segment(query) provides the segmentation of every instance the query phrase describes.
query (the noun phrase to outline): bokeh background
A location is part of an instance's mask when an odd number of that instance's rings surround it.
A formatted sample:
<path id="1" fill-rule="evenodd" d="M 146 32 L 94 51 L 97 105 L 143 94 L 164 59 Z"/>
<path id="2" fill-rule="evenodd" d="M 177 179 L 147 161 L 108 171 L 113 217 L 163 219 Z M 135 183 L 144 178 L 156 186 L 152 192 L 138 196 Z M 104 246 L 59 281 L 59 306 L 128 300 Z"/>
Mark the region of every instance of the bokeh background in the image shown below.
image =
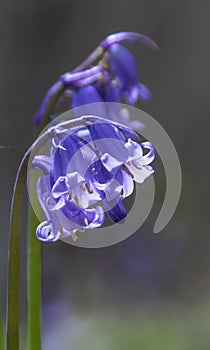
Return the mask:
<path id="1" fill-rule="evenodd" d="M 117 349 L 149 350 L 153 348 L 163 350 L 206 350 L 210 348 L 210 242 L 209 201 L 210 195 L 209 176 L 210 169 L 208 152 L 210 144 L 209 131 L 210 104 L 209 100 L 210 84 L 209 74 L 210 52 L 209 48 L 210 36 L 209 14 L 210 4 L 208 0 L 159 0 L 111 0 L 99 1 L 64 0 L 28 1 L 2 0 L 0 6 L 0 187 L 0 212 L 1 232 L 0 255 L 0 307 L 3 319 L 5 315 L 5 295 L 9 216 L 9 210 L 16 170 L 24 152 L 33 140 L 33 117 L 47 89 L 61 73 L 73 68 L 105 37 L 110 33 L 123 30 L 142 32 L 152 37 L 158 43 L 160 50 L 156 53 L 147 51 L 143 57 L 136 46 L 133 51 L 138 59 L 141 81 L 151 88 L 153 98 L 149 104 L 139 106 L 161 123 L 173 141 L 180 158 L 183 176 L 183 185 L 181 199 L 173 219 L 159 235 L 153 235 L 152 229 L 162 202 L 165 183 L 163 171 L 157 167 L 155 177 L 157 190 L 153 212 L 141 229 L 127 240 L 115 246 L 98 249 L 82 249 L 60 242 L 43 245 L 43 350 L 80 350 Z M 22 289 L 23 339 L 24 344 L 25 296 L 24 283 Z M 23 253 L 22 274 L 25 283 L 25 262 Z"/>

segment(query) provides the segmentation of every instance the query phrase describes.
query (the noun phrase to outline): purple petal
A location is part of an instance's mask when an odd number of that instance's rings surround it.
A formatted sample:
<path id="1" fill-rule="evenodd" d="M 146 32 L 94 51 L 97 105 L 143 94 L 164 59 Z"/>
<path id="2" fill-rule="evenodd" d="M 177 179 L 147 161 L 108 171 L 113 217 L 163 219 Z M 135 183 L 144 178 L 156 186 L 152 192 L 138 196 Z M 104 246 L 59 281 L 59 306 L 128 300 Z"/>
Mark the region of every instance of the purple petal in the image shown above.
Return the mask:
<path id="1" fill-rule="evenodd" d="M 127 160 L 129 161 L 134 159 L 142 157 L 143 153 L 142 147 L 137 143 L 134 141 L 130 139 L 129 138 L 125 145 L 124 148 L 125 146 L 125 148 L 128 152 L 128 156 Z"/>
<path id="2" fill-rule="evenodd" d="M 37 195 L 41 206 L 46 216 L 47 220 L 39 225 L 37 228 L 36 233 L 38 238 L 45 241 L 53 241 L 58 240 L 61 234 L 61 227 L 55 215 L 48 210 L 46 202 L 50 196 L 50 179 L 49 175 L 45 175 L 40 177 L 37 183 Z"/>
<path id="3" fill-rule="evenodd" d="M 54 232 L 52 223 L 49 221 L 45 221 L 41 223 L 40 223 L 37 228 L 36 231 L 36 235 L 39 240 L 47 242 L 52 242 L 56 241 L 60 238 L 61 234 L 61 232 L 59 231 L 56 232 L 56 235 Z"/>
<path id="4" fill-rule="evenodd" d="M 128 166 L 128 164 L 126 165 L 128 169 L 133 176 L 133 180 L 137 182 L 138 183 L 143 183 L 147 177 L 148 178 L 152 173 L 153 175 L 154 171 L 152 167 L 148 166 L 142 166 L 136 161 L 132 161 Z"/>
<path id="5" fill-rule="evenodd" d="M 96 77 L 98 73 L 101 73 L 102 69 L 100 66 L 94 66 L 94 67 L 87 69 L 81 72 L 68 72 L 60 76 L 60 80 L 66 88 L 67 87 L 74 85 L 73 83 L 77 83 L 76 82 L 90 77 L 94 75 L 95 76 L 96 74 Z"/>
<path id="6" fill-rule="evenodd" d="M 136 103 L 138 99 L 139 95 L 139 94 L 138 90 L 137 85 L 133 85 L 135 86 L 129 87 L 131 88 L 127 90 L 124 94 L 125 97 L 127 102 L 131 105 L 137 104 Z"/>
<path id="7" fill-rule="evenodd" d="M 112 78 L 108 72 L 104 70 L 103 75 L 103 81 L 102 83 L 97 85 L 97 87 L 103 97 L 104 101 L 109 102 L 114 102 L 119 103 L 120 101 L 120 96 L 118 88 L 114 85 Z M 118 107 L 119 109 L 119 105 L 118 104 L 114 105 L 113 103 L 112 107 Z M 119 111 L 119 110 L 120 109 L 116 110 Z"/>
<path id="8" fill-rule="evenodd" d="M 112 34 L 102 41 L 100 45 L 102 48 L 107 49 L 112 45 L 115 43 L 117 43 L 129 41 L 137 41 L 141 44 L 143 44 L 151 49 L 157 49 L 158 47 L 156 43 L 150 38 L 147 36 L 146 35 L 134 32 L 120 32 L 118 33 Z"/>
<path id="9" fill-rule="evenodd" d="M 82 153 L 80 152 L 80 148 L 85 144 L 75 135 L 73 134 L 69 136 L 61 143 L 61 146 L 65 148 L 65 152 L 63 149 L 58 148 L 53 158 L 53 163 L 51 171 L 51 174 L 54 181 L 56 181 L 59 177 L 60 176 L 66 176 L 67 171 L 68 172 L 75 172 L 73 171 L 79 172 L 79 169 L 81 169 L 81 174 L 83 174 L 83 168 L 87 168 L 86 167 Z M 71 166 L 71 169 L 69 169 L 69 166 Z"/>
<path id="10" fill-rule="evenodd" d="M 148 102 L 151 98 L 152 95 L 151 94 L 150 90 L 144 85 L 140 83 L 137 84 L 132 86 L 124 93 L 124 95 L 128 103 L 132 105 L 135 105 L 138 99 L 138 98 L 144 102 Z"/>
<path id="11" fill-rule="evenodd" d="M 106 184 L 104 192 L 107 200 L 109 202 L 115 199 L 118 202 L 120 199 L 120 193 L 122 189 L 122 187 L 119 183 L 119 182 L 114 179 L 112 179 Z"/>
<path id="12" fill-rule="evenodd" d="M 113 209 L 108 210 L 107 213 L 109 217 L 113 222 L 118 223 L 123 222 L 127 215 L 127 212 L 122 202 L 122 200 L 120 200 L 116 205 L 111 208 Z M 109 204 L 110 205 L 112 205 L 111 201 Z M 105 205 L 106 207 L 106 204 Z"/>
<path id="13" fill-rule="evenodd" d="M 142 147 L 148 149 L 149 151 L 149 152 L 140 158 L 139 163 L 142 165 L 147 165 L 151 163 L 155 158 L 155 153 L 154 148 L 150 142 L 145 142 L 141 144 Z"/>
<path id="14" fill-rule="evenodd" d="M 123 162 L 126 160 L 126 156 L 123 152 L 123 148 L 124 142 L 122 139 L 122 136 L 118 128 L 111 123 L 99 122 L 101 123 L 93 123 L 90 127 L 90 132 L 92 139 L 93 139 L 97 149 L 102 155 L 106 153 L 110 154 L 110 155 L 118 160 Z"/>
<path id="15" fill-rule="evenodd" d="M 137 86 L 138 92 L 138 96 L 142 101 L 147 102 L 151 99 L 152 96 L 150 91 L 144 84 L 140 83 Z"/>
<path id="16" fill-rule="evenodd" d="M 98 227 L 99 227 L 103 224 L 105 216 L 104 217 L 104 212 L 102 208 L 99 206 L 94 209 L 94 218 L 86 228 L 88 229 L 92 229 Z"/>
<path id="17" fill-rule="evenodd" d="M 66 195 L 62 195 L 56 200 L 51 194 L 46 201 L 46 206 L 47 210 L 51 211 L 49 212 L 56 211 L 57 211 L 64 207 L 66 203 L 67 197 Z"/>
<path id="18" fill-rule="evenodd" d="M 85 181 L 83 177 L 77 172 L 71 172 L 73 173 L 68 173 L 66 177 L 66 182 L 69 190 L 72 190 L 77 187 L 81 185 Z"/>
<path id="19" fill-rule="evenodd" d="M 72 108 L 87 104 L 99 102 L 103 102 L 103 100 L 100 94 L 96 88 L 90 85 L 90 86 L 83 87 L 81 88 L 76 92 L 75 93 L 72 100 Z"/>
<path id="20" fill-rule="evenodd" d="M 34 169 L 46 173 L 44 174 L 49 174 L 52 163 L 52 161 L 50 157 L 45 155 L 37 155 L 33 158 L 32 165 Z"/>
<path id="21" fill-rule="evenodd" d="M 98 223 L 98 209 L 94 208 L 95 209 L 85 209 L 87 210 L 78 207 L 71 201 L 67 201 L 65 207 L 61 209 L 64 214 L 72 223 L 84 228 L 86 228 L 88 227 L 95 222 L 95 219 Z M 96 219 L 97 217 L 97 221 Z"/>
<path id="22" fill-rule="evenodd" d="M 83 79 L 77 80 L 73 82 L 72 81 L 72 86 L 79 87 L 83 87 L 85 86 L 96 82 L 96 83 L 103 77 L 103 73 L 101 72 L 97 72 L 99 73 L 93 74 L 90 76 Z"/>
<path id="23" fill-rule="evenodd" d="M 66 184 L 66 177 L 64 176 L 60 176 L 56 181 L 52 188 L 52 194 L 55 199 L 56 199 L 68 193 L 68 188 Z"/>
<path id="24" fill-rule="evenodd" d="M 123 177 L 123 188 L 122 197 L 124 198 L 129 196 L 133 193 L 134 187 L 134 183 L 133 179 L 126 171 L 122 170 L 121 173 Z"/>
<path id="25" fill-rule="evenodd" d="M 126 140 L 129 138 L 133 139 L 133 140 L 138 142 L 139 140 L 139 135 L 133 130 L 129 127 L 125 125 L 120 125 L 119 123 L 118 128 L 123 134 L 124 135 Z"/>
<path id="26" fill-rule="evenodd" d="M 119 167 L 123 164 L 123 162 L 118 160 L 110 155 L 111 154 L 105 153 L 101 158 L 102 163 L 106 169 L 110 172 L 111 172 Z"/>
<path id="27" fill-rule="evenodd" d="M 83 87 L 76 92 L 73 96 L 72 100 L 71 105 L 73 109 L 76 108 L 73 112 L 75 118 L 84 115 L 93 115 L 102 117 L 106 116 L 106 107 L 102 98 L 100 94 L 95 87 L 94 87 L 90 85 L 90 86 Z M 82 106 L 82 108 L 77 108 L 75 107 L 79 107 Z"/>
<path id="28" fill-rule="evenodd" d="M 137 64 L 135 59 L 128 49 L 121 45 L 117 44 L 112 44 L 108 51 L 108 59 L 111 71 L 113 72 L 120 81 L 120 88 L 122 92 L 130 86 L 137 84 L 138 78 L 138 73 Z"/>

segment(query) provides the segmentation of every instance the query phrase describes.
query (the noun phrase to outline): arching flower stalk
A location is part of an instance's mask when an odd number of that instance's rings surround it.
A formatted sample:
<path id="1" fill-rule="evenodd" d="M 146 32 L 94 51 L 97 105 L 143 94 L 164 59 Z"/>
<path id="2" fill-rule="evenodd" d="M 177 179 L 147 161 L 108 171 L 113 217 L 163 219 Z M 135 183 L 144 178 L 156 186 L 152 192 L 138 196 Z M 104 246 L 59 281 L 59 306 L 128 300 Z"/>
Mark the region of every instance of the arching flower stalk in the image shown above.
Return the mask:
<path id="1" fill-rule="evenodd" d="M 146 85 L 139 83 L 137 64 L 134 57 L 122 43 L 135 42 L 155 50 L 157 46 L 151 39 L 144 35 L 130 32 L 122 32 L 108 36 L 78 67 L 62 75 L 47 92 L 35 117 L 35 122 L 40 131 L 56 116 L 56 107 L 66 95 L 71 108 L 75 108 L 73 116 L 77 118 L 86 115 L 92 115 L 59 124 L 49 129 L 36 140 L 34 145 L 25 155 L 17 174 L 11 211 L 10 244 L 7 301 L 7 350 L 19 350 L 19 313 L 20 259 L 21 217 L 21 204 L 23 200 L 22 196 L 29 153 L 34 151 L 43 142 L 50 141 L 49 154 L 36 154 L 33 158 L 32 166 L 41 173 L 36 189 L 40 204 L 47 218 L 36 228 L 36 237 L 34 232 L 35 216 L 32 212 L 28 246 L 28 331 L 29 335 L 28 350 L 41 350 L 40 304 L 41 276 L 41 248 L 37 237 L 42 241 L 55 241 L 62 237 L 70 236 L 75 239 L 77 230 L 92 229 L 103 225 L 106 213 L 112 222 L 122 222 L 126 217 L 127 213 L 123 203 L 124 198 L 128 197 L 133 191 L 135 182 L 141 183 L 154 171 L 150 164 L 154 158 L 154 151 L 152 145 L 148 142 L 139 143 L 138 135 L 131 128 L 135 126 L 139 128 L 143 125 L 138 121 L 130 121 L 128 116 L 118 103 L 124 101 L 132 105 L 139 99 L 146 102 L 152 97 Z M 105 102 L 116 102 L 116 108 L 111 107 Z M 75 107 L 86 106 L 79 111 Z"/>

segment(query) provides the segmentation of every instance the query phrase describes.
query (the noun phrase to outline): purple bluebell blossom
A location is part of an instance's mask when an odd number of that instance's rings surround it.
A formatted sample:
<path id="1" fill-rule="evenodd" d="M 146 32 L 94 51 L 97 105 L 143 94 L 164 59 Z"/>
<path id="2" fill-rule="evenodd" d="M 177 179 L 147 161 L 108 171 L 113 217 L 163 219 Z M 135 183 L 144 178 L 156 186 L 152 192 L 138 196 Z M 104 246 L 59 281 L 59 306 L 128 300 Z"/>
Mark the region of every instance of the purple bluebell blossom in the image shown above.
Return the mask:
<path id="1" fill-rule="evenodd" d="M 95 84 L 91 86 L 91 90 L 89 94 L 88 87 L 90 86 L 84 86 L 75 91 L 72 99 L 71 106 L 73 109 L 75 105 L 76 100 L 76 106 L 88 104 L 96 102 L 120 102 L 120 98 L 125 98 L 126 102 L 133 105 L 140 99 L 145 102 L 148 102 L 151 98 L 151 93 L 147 87 L 143 84 L 138 82 L 138 70 L 137 63 L 134 57 L 127 48 L 119 44 L 113 43 L 109 47 L 105 56 L 102 62 L 102 67 L 105 66 L 105 69 L 101 70 L 99 79 L 91 79 Z M 119 110 L 118 114 L 120 114 Z"/>
<path id="2" fill-rule="evenodd" d="M 55 241 L 62 237 L 72 236 L 73 239 L 77 230 L 92 229 L 103 225 L 106 212 L 111 221 L 119 223 L 125 220 L 127 213 L 122 200 L 131 195 L 134 189 L 134 181 L 141 183 L 155 171 L 149 164 L 154 160 L 154 150 L 150 142 L 145 142 L 140 145 L 138 135 L 132 130 L 122 125 L 105 120 L 94 118 L 93 122 L 73 130 L 58 129 L 57 135 L 55 130 L 50 149 L 49 155 L 36 155 L 33 160 L 33 168 L 43 173 L 37 182 L 37 196 L 47 219 L 38 226 L 36 232 L 38 238 L 43 241 Z"/>
<path id="3" fill-rule="evenodd" d="M 138 72 L 136 60 L 129 50 L 121 44 L 124 43 L 135 42 L 153 49 L 158 48 L 154 41 L 145 35 L 131 32 L 121 32 L 110 35 L 100 43 L 96 50 L 91 53 L 86 60 L 73 70 L 62 75 L 57 83 L 52 86 L 48 91 L 39 110 L 36 115 L 34 123 L 39 124 L 48 114 L 53 114 L 57 101 L 67 92 L 71 100 L 71 107 L 80 106 L 96 102 L 115 102 L 120 103 L 122 98 L 129 104 L 134 105 L 138 99 L 146 102 L 150 100 L 151 94 L 148 88 L 143 84 L 138 82 Z M 111 120 L 113 114 L 113 120 L 132 126 L 129 120 L 125 120 L 119 109 L 118 112 L 114 111 L 109 116 Z M 97 115 L 101 115 L 101 111 L 96 110 L 96 112 L 92 111 L 91 113 Z"/>
<path id="4" fill-rule="evenodd" d="M 81 88 L 73 95 L 71 103 L 71 107 L 74 109 L 73 112 L 75 118 L 80 116 L 83 115 L 96 115 L 100 117 L 105 117 L 106 115 L 106 107 L 104 103 L 103 99 L 99 91 L 92 85 L 88 85 Z M 76 107 L 80 107 L 83 106 L 83 108 L 75 109 Z"/>
<path id="5" fill-rule="evenodd" d="M 110 70 L 116 77 L 120 96 L 125 97 L 127 102 L 132 105 L 136 103 L 138 98 L 146 102 L 150 100 L 151 94 L 149 90 L 145 85 L 138 83 L 138 72 L 137 63 L 134 57 L 127 48 L 121 45 L 117 44 L 112 44 L 107 52 L 109 65 L 110 65 Z"/>

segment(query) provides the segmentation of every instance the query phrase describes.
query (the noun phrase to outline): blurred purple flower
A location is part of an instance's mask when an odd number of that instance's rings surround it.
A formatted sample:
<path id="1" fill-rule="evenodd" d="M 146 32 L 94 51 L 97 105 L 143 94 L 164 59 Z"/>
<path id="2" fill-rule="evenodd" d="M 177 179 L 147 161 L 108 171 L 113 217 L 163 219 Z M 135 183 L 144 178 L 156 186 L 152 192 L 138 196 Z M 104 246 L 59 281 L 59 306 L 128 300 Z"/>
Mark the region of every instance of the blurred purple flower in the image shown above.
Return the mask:
<path id="1" fill-rule="evenodd" d="M 153 49 L 158 48 L 154 41 L 145 35 L 131 32 L 121 32 L 110 35 L 104 40 L 99 45 L 93 53 L 77 67 L 73 70 L 64 74 L 60 77 L 58 82 L 53 85 L 48 91 L 42 103 L 40 108 L 35 117 L 35 123 L 39 124 L 46 115 L 46 111 L 53 113 L 53 107 L 61 97 L 67 93 L 71 100 L 71 106 L 72 108 L 98 102 L 115 102 L 120 103 L 122 98 L 129 104 L 134 105 L 139 99 L 145 102 L 150 101 L 151 94 L 148 88 L 143 84 L 138 82 L 138 69 L 136 60 L 129 50 L 120 43 L 125 42 L 135 42 Z M 108 112 L 108 117 L 125 125 L 132 126 L 131 121 L 125 119 L 119 108 L 116 110 Z M 101 116 L 105 116 L 105 108 L 103 105 L 101 108 L 95 105 L 96 112 L 93 106 L 87 108 L 89 114 Z"/>
<path id="2" fill-rule="evenodd" d="M 132 105 L 136 103 L 137 99 L 139 98 L 146 102 L 150 100 L 151 96 L 150 92 L 145 85 L 138 83 L 138 73 L 137 64 L 135 59 L 128 49 L 121 45 L 117 44 L 112 44 L 107 52 L 109 65 L 110 65 L 110 69 L 111 73 L 115 75 L 120 96 L 125 97 L 128 103 Z"/>
<path id="3" fill-rule="evenodd" d="M 134 189 L 134 181 L 141 183 L 154 171 L 150 164 L 154 158 L 154 149 L 148 141 L 138 145 L 138 135 L 127 127 L 104 120 L 94 118 L 94 122 L 84 127 L 79 127 L 73 130 L 59 129 L 56 135 L 56 129 L 51 144 L 50 155 L 36 155 L 33 160 L 33 168 L 44 173 L 39 179 L 37 185 L 37 192 L 38 198 L 47 219 L 38 226 L 36 233 L 38 238 L 43 241 L 55 241 L 62 237 L 70 236 L 74 238 L 76 230 L 92 229 L 103 225 L 106 211 L 111 220 L 116 223 L 121 222 L 126 218 L 127 213 L 122 200 L 131 195 Z"/>

